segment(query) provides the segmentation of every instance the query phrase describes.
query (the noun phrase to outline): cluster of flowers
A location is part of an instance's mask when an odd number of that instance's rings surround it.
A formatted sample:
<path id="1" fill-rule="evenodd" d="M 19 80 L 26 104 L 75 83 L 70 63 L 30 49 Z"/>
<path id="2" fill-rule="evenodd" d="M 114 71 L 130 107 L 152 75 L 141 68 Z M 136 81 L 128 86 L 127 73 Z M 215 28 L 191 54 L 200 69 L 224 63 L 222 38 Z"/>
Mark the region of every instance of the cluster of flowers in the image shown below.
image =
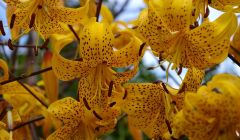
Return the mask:
<path id="1" fill-rule="evenodd" d="M 31 30 L 36 31 L 39 36 L 51 44 L 54 53 L 46 52 L 43 61 L 43 69 L 52 65 L 52 70 L 42 74 L 46 92 L 18 81 L 6 82 L 10 78 L 8 67 L 5 61 L 0 60 L 0 65 L 4 73 L 0 80 L 0 92 L 4 100 L 0 102 L 0 111 L 5 113 L 0 114 L 0 139 L 16 139 L 20 138 L 31 139 L 29 127 L 17 128 L 25 122 L 39 115 L 45 116 L 43 120 L 36 125 L 42 125 L 44 134 L 48 140 L 73 140 L 93 140 L 111 130 L 115 127 L 119 117 L 124 113 L 127 113 L 129 125 L 144 132 L 150 138 L 171 140 L 186 138 L 194 140 L 237 139 L 240 132 L 240 101 L 240 78 L 236 76 L 225 74 L 216 75 L 212 80 L 205 85 L 200 86 L 204 75 L 204 70 L 222 62 L 229 54 L 239 60 L 240 40 L 240 30 L 235 13 L 240 12 L 240 0 L 145 0 L 147 8 L 143 9 L 137 19 L 129 23 L 114 21 L 110 11 L 106 6 L 102 5 L 101 10 L 102 20 L 98 21 L 95 13 L 99 10 L 94 0 L 80 0 L 81 8 L 65 8 L 61 0 L 6 0 L 7 6 L 7 16 L 12 38 L 7 45 L 11 46 L 20 37 Z M 146 83 L 127 83 L 138 71 L 138 64 L 146 50 L 151 50 L 159 59 L 168 61 L 172 66 L 172 70 L 184 67 L 189 69 L 179 89 L 174 89 L 164 82 Z M 58 79 L 68 81 L 79 77 L 77 100 L 70 97 L 58 99 Z M 76 54 L 81 57 L 74 60 L 70 60 L 63 57 L 60 52 L 65 47 L 76 39 L 80 42 Z M 208 5 L 224 12 L 221 16 L 211 23 L 208 19 L 209 12 Z M 119 68 L 132 66 L 124 72 L 116 72 L 112 68 Z M 56 130 L 51 134 L 52 126 Z M 4 29 L 1 29 L 2 35 L 4 35 Z M 45 103 L 50 103 L 48 107 Z"/>

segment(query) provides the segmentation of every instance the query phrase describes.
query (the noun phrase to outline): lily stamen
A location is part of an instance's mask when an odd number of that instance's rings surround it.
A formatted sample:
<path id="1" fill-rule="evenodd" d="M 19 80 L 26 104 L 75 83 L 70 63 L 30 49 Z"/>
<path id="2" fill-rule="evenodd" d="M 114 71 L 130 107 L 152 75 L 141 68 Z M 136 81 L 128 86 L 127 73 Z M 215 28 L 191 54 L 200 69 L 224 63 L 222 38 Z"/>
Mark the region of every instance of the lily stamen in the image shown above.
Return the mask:
<path id="1" fill-rule="evenodd" d="M 93 110 L 93 113 L 96 118 L 100 120 L 103 120 L 102 117 Z"/>
<path id="2" fill-rule="evenodd" d="M 126 89 L 125 90 L 124 95 L 122 99 L 123 99 L 123 100 L 127 98 L 128 93 Z"/>
<path id="3" fill-rule="evenodd" d="M 166 119 L 165 118 L 165 122 L 167 126 L 169 133 L 172 134 L 172 129 L 168 120 Z"/>
<path id="4" fill-rule="evenodd" d="M 3 36 L 7 35 L 6 34 L 4 28 L 3 23 L 0 19 L 0 30 Z"/>
<path id="5" fill-rule="evenodd" d="M 143 55 L 142 54 L 143 49 L 146 43 L 142 43 L 139 50 L 139 56 Z"/>
<path id="6" fill-rule="evenodd" d="M 91 109 L 85 97 L 83 98 L 83 102 L 85 106 L 88 110 L 92 110 Z"/>
<path id="7" fill-rule="evenodd" d="M 29 27 L 30 28 L 32 28 L 34 24 L 36 15 L 34 12 L 31 16 Z"/>
<path id="8" fill-rule="evenodd" d="M 109 107 L 113 107 L 116 103 L 117 102 L 113 102 L 109 104 Z"/>
<path id="9" fill-rule="evenodd" d="M 16 15 L 14 13 L 11 17 L 10 25 L 10 29 L 12 29 L 13 28 L 16 17 Z"/>
<path id="10" fill-rule="evenodd" d="M 9 39 L 7 44 L 10 49 L 13 50 L 14 50 L 14 45 L 12 43 L 11 39 Z"/>
<path id="11" fill-rule="evenodd" d="M 164 90 L 168 95 L 169 93 L 169 92 L 165 84 L 163 83 L 161 83 L 162 86 Z"/>
<path id="12" fill-rule="evenodd" d="M 112 81 L 111 80 L 109 87 L 108 93 L 108 97 L 111 97 L 112 93 L 113 86 L 114 82 Z"/>
<path id="13" fill-rule="evenodd" d="M 206 8 L 206 12 L 205 10 L 204 18 L 207 18 L 209 16 L 210 12 L 209 8 L 207 6 Z"/>

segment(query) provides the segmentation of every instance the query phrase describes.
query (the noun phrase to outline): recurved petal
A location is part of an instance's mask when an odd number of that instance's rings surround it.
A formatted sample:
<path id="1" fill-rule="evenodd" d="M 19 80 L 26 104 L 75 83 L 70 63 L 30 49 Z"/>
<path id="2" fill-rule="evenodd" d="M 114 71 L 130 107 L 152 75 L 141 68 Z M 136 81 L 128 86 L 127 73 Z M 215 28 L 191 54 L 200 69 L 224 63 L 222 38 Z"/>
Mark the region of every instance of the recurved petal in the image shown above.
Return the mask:
<path id="1" fill-rule="evenodd" d="M 71 126 L 67 125 L 65 125 L 62 127 L 58 129 L 50 135 L 47 139 L 48 140 L 72 140 L 74 138 L 76 129 L 77 129 L 76 124 L 72 124 Z M 77 139 L 80 140 L 82 139 Z"/>
<path id="2" fill-rule="evenodd" d="M 114 56 L 115 61 L 113 61 L 112 67 L 124 67 L 129 66 L 129 65 L 140 61 L 141 57 L 144 55 L 145 51 L 145 44 L 143 44 L 141 40 L 140 40 L 131 33 L 127 31 L 123 32 L 121 32 L 121 36 L 127 34 L 125 35 L 130 35 L 130 39 L 131 38 L 127 44 L 123 47 L 120 49 L 116 51 L 114 51 Z"/>
<path id="3" fill-rule="evenodd" d="M 159 16 L 154 8 L 150 6 L 148 9 L 143 10 L 138 18 L 137 25 L 138 26 L 136 30 L 139 35 L 138 36 L 147 43 L 147 45 L 151 46 L 151 47 L 154 51 L 159 52 L 163 51 L 169 48 L 166 44 L 166 42 L 172 37 L 172 33 L 171 35 L 170 31 L 163 22 L 160 16 Z"/>
<path id="4" fill-rule="evenodd" d="M 113 51 L 114 37 L 111 30 L 110 26 L 104 23 L 99 23 L 95 21 L 95 18 L 92 18 L 87 25 L 85 25 L 80 36 L 81 41 L 80 42 L 80 48 L 81 52 L 80 52 L 83 59 L 93 62 L 96 65 L 104 62 L 108 64 L 111 64 L 113 57 Z M 96 31 L 97 29 L 97 33 Z"/>
<path id="5" fill-rule="evenodd" d="M 0 77 L 0 82 L 4 81 L 9 79 L 9 75 L 8 66 L 6 62 L 4 60 L 0 59 L 0 70 L 2 70 L 3 74 L 4 75 Z"/>
<path id="6" fill-rule="evenodd" d="M 58 7 L 52 7 L 48 9 L 48 11 L 53 20 L 67 24 L 72 25 L 81 23 L 83 20 L 87 18 L 87 15 L 89 7 L 89 1 L 87 1 L 85 5 L 82 7 L 78 8 L 74 8 Z"/>
<path id="7" fill-rule="evenodd" d="M 105 22 L 109 24 L 111 24 L 113 20 L 113 16 L 109 8 L 103 4 L 101 8 L 101 14 L 103 18 L 103 22 Z"/>
<path id="8" fill-rule="evenodd" d="M 203 69 L 209 67 L 210 67 L 223 61 L 227 56 L 228 51 L 230 44 L 230 37 L 235 31 L 237 27 L 237 21 L 236 17 L 234 13 L 230 11 L 230 12 L 225 13 L 218 18 L 218 19 L 213 22 L 206 22 L 204 23 L 200 26 L 190 31 L 184 36 L 185 48 L 185 53 L 187 60 L 184 64 L 188 67 L 194 66 L 195 67 L 199 69 Z"/>
<path id="9" fill-rule="evenodd" d="M 130 84 L 126 84 L 126 90 L 128 94 L 122 106 L 123 111 L 127 113 L 130 124 L 144 131 L 150 137 L 155 137 L 160 135 L 161 136 L 165 131 L 165 125 L 160 124 L 160 123 L 165 122 L 165 116 L 166 112 L 165 107 L 165 94 L 166 94 L 164 90 L 161 86 L 160 84 L 134 84 L 128 83 Z"/>
<path id="10" fill-rule="evenodd" d="M 65 30 L 61 25 L 59 21 L 53 16 L 52 15 L 50 16 L 47 12 L 43 11 L 39 11 L 39 12 L 36 19 L 35 18 L 35 22 L 34 27 L 37 32 L 39 32 L 40 36 L 44 38 L 44 39 L 48 38 L 51 34 L 59 33 L 60 34 L 65 32 Z"/>
<path id="11" fill-rule="evenodd" d="M 161 16 L 162 20 L 165 24 L 172 32 L 179 31 L 184 31 L 189 29 L 191 12 L 192 8 L 192 1 L 190 0 L 170 0 L 168 1 L 156 0 L 149 3 L 154 5 L 153 6 L 157 9 L 157 14 L 159 14 Z"/>
<path id="12" fill-rule="evenodd" d="M 52 60 L 52 67 L 54 72 L 57 77 L 58 78 L 65 81 L 72 80 L 72 79 L 84 76 L 86 76 L 91 68 L 91 67 L 95 67 L 93 66 L 89 66 L 89 62 L 83 61 L 79 61 L 71 60 L 67 59 L 60 55 L 60 52 L 62 49 L 64 47 L 73 40 L 68 36 L 55 36 L 55 39 L 53 39 L 54 52 Z"/>
<path id="13" fill-rule="evenodd" d="M 74 99 L 70 97 L 66 97 L 53 103 L 49 106 L 48 111 L 56 118 L 60 120 L 65 124 L 69 125 L 73 125 L 79 124 L 83 116 L 83 112 L 82 107 L 81 107 L 79 102 Z"/>

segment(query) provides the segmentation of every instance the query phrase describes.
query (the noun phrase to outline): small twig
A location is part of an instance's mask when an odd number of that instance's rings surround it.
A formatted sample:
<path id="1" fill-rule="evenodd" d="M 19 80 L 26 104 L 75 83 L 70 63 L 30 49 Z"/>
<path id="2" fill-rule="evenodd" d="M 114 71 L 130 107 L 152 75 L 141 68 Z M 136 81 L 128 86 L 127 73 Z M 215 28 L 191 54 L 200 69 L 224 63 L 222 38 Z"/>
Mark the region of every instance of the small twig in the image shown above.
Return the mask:
<path id="1" fill-rule="evenodd" d="M 44 106 L 47 108 L 48 108 L 48 105 L 36 96 L 29 88 L 20 81 L 17 80 L 18 83 L 26 90 L 36 99 Z"/>
<path id="2" fill-rule="evenodd" d="M 68 25 L 69 28 L 72 32 L 78 41 L 80 42 L 80 39 L 78 35 L 73 28 L 72 25 Z"/>
<path id="3" fill-rule="evenodd" d="M 11 56 L 12 64 L 11 72 L 14 73 L 15 69 L 15 67 L 17 59 L 18 48 L 14 49 L 14 50 Z"/>
<path id="4" fill-rule="evenodd" d="M 125 0 L 124 4 L 122 6 L 119 11 L 115 12 L 113 15 L 115 18 L 119 15 L 124 11 L 126 6 L 127 6 L 130 1 L 131 0 Z"/>
<path id="5" fill-rule="evenodd" d="M 45 117 L 43 116 L 38 116 L 34 118 L 33 118 L 26 122 L 24 122 L 21 124 L 13 128 L 12 131 L 13 131 L 24 126 L 32 123 L 37 121 L 45 119 Z"/>
<path id="6" fill-rule="evenodd" d="M 1 82 L 0 85 L 2 85 L 15 81 L 25 79 L 29 77 L 30 77 L 41 74 L 42 73 L 52 70 L 52 67 L 47 67 L 47 68 L 34 72 L 28 75 L 24 75 L 17 77 L 15 77 L 11 79 Z"/>
<path id="7" fill-rule="evenodd" d="M 100 13 L 103 0 L 99 0 L 97 4 L 96 16 L 95 14 L 96 18 L 96 22 L 99 22 L 99 17 Z"/>

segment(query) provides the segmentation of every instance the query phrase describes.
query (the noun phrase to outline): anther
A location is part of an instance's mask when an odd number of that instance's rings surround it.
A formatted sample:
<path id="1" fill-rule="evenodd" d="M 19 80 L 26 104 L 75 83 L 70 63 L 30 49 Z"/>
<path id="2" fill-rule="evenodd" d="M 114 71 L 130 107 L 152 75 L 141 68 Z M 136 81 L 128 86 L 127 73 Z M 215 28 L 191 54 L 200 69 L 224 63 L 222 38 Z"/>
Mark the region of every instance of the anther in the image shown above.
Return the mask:
<path id="1" fill-rule="evenodd" d="M 192 12 L 192 16 L 195 16 L 196 9 L 193 9 Z"/>
<path id="2" fill-rule="evenodd" d="M 220 89 L 218 88 L 213 88 L 212 91 L 216 93 L 221 93 Z"/>
<path id="3" fill-rule="evenodd" d="M 109 85 L 108 96 L 109 97 L 111 97 L 112 93 L 113 86 L 114 82 L 112 80 Z"/>
<path id="4" fill-rule="evenodd" d="M 179 76 L 182 72 L 182 66 L 181 64 L 177 73 Z"/>
<path id="5" fill-rule="evenodd" d="M 88 110 L 92 110 L 91 109 L 85 97 L 83 98 L 83 102 L 85 106 Z"/>
<path id="6" fill-rule="evenodd" d="M 165 84 L 163 83 L 161 84 L 164 90 L 168 95 L 169 93 L 169 92 Z"/>
<path id="7" fill-rule="evenodd" d="M 172 134 L 172 130 L 169 122 L 166 118 L 165 121 L 165 122 L 167 126 L 169 133 Z"/>
<path id="8" fill-rule="evenodd" d="M 109 107 L 113 107 L 116 103 L 117 102 L 113 102 L 109 104 Z"/>
<path id="9" fill-rule="evenodd" d="M 37 7 L 38 9 L 42 9 L 42 5 L 38 5 Z"/>
<path id="10" fill-rule="evenodd" d="M 102 117 L 93 110 L 93 113 L 96 118 L 100 120 L 103 120 Z"/>
<path id="11" fill-rule="evenodd" d="M 157 67 L 148 67 L 147 70 L 153 70 Z"/>
<path id="12" fill-rule="evenodd" d="M 142 51 L 146 43 L 142 43 L 139 50 L 139 56 L 143 55 L 142 54 Z"/>
<path id="13" fill-rule="evenodd" d="M 129 92 L 125 89 L 124 95 L 122 99 L 123 99 L 123 100 L 127 98 L 128 93 Z"/>
<path id="14" fill-rule="evenodd" d="M 30 28 L 32 28 L 34 24 L 36 15 L 34 12 L 31 16 L 29 27 Z"/>
<path id="15" fill-rule="evenodd" d="M 12 50 L 14 50 L 14 44 L 13 46 L 12 42 L 10 38 L 8 41 L 8 47 Z"/>
<path id="16" fill-rule="evenodd" d="M 11 17 L 10 25 L 10 29 L 12 29 L 13 28 L 16 17 L 16 15 L 14 13 Z"/>
<path id="17" fill-rule="evenodd" d="M 132 29 L 137 29 L 139 27 L 137 26 L 133 26 Z"/>
<path id="18" fill-rule="evenodd" d="M 0 30 L 3 36 L 7 35 L 6 34 L 3 26 L 3 23 L 0 19 Z"/>
<path id="19" fill-rule="evenodd" d="M 209 16 L 210 12 L 209 8 L 207 6 L 204 16 L 204 18 L 207 18 Z"/>
<path id="20" fill-rule="evenodd" d="M 212 2 L 212 0 L 208 0 L 208 4 L 211 4 Z"/>
<path id="21" fill-rule="evenodd" d="M 114 38 L 117 38 L 121 36 L 121 35 L 122 34 L 118 33 L 114 35 Z"/>

